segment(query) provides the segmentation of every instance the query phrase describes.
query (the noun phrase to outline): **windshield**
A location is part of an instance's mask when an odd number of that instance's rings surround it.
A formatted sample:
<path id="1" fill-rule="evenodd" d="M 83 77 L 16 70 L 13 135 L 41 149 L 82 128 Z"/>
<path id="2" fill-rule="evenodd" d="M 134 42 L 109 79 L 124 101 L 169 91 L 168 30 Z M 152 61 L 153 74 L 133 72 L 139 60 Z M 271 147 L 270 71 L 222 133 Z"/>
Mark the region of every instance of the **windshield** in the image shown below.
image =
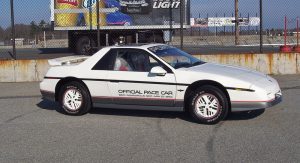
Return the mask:
<path id="1" fill-rule="evenodd" d="M 155 46 L 148 49 L 166 62 L 174 68 L 177 69 L 182 68 L 186 68 L 198 65 L 200 65 L 206 63 L 202 61 L 181 50 L 171 46 L 163 45 L 159 45 L 161 46 Z"/>

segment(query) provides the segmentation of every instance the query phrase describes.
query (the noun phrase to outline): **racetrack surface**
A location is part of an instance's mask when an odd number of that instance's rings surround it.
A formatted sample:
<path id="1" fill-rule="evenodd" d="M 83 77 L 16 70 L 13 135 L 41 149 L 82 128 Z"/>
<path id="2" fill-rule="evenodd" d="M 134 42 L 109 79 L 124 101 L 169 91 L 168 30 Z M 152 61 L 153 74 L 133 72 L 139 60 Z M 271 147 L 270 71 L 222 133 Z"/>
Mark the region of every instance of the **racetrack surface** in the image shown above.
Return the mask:
<path id="1" fill-rule="evenodd" d="M 59 106 L 55 103 L 41 100 L 38 83 L 0 83 L 0 162 L 300 162 L 300 110 L 299 106 L 300 86 L 300 76 L 290 75 L 286 76 L 276 76 L 283 90 L 284 102 L 270 109 L 255 112 L 237 113 L 231 114 L 228 119 L 217 125 L 203 125 L 195 123 L 184 113 L 101 109 L 93 109 L 89 114 L 78 117 L 66 116 L 56 111 Z"/>

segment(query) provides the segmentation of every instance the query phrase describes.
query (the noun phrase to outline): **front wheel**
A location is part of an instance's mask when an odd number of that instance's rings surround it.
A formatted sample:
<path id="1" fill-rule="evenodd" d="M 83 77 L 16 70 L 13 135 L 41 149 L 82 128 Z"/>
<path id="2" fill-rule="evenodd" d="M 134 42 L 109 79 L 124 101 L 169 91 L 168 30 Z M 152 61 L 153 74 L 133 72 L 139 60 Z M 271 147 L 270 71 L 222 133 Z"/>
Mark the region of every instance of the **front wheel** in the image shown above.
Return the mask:
<path id="1" fill-rule="evenodd" d="M 91 99 L 87 89 L 81 84 L 78 82 L 71 82 L 62 86 L 62 87 L 59 94 L 60 95 L 59 100 L 61 106 L 64 113 L 71 115 L 81 115 L 85 114 L 90 110 L 92 106 L 91 103 Z"/>
<path id="2" fill-rule="evenodd" d="M 192 93 L 188 101 L 188 108 L 191 115 L 197 122 L 205 124 L 215 124 L 219 122 L 225 118 L 227 116 L 228 112 L 228 107 L 229 107 L 227 98 L 223 91 L 222 91 L 218 88 L 214 86 L 206 85 L 207 86 L 202 86 Z"/>

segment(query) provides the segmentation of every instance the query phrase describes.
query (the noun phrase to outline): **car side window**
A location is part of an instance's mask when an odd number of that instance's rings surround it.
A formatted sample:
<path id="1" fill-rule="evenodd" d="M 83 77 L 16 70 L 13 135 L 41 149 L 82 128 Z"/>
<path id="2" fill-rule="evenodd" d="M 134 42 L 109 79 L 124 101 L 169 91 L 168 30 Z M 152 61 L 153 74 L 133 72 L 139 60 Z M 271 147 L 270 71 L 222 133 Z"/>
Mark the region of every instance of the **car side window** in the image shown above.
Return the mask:
<path id="1" fill-rule="evenodd" d="M 115 57 L 116 59 L 116 54 L 117 54 L 115 49 L 112 49 L 103 56 L 92 69 L 93 70 L 112 70 L 114 65 Z"/>
<path id="2" fill-rule="evenodd" d="M 119 49 L 118 51 L 117 49 L 116 57 L 114 62 L 114 66 L 113 70 L 116 71 L 132 71 L 133 69 L 132 70 L 132 65 L 130 64 L 129 63 L 128 51 L 125 49 Z"/>
<path id="3" fill-rule="evenodd" d="M 146 51 L 137 49 L 120 49 L 117 54 L 116 57 L 114 65 L 114 71 L 125 71 L 144 72 L 149 72 L 153 67 L 158 66 L 162 66 L 159 62 L 150 56 Z"/>

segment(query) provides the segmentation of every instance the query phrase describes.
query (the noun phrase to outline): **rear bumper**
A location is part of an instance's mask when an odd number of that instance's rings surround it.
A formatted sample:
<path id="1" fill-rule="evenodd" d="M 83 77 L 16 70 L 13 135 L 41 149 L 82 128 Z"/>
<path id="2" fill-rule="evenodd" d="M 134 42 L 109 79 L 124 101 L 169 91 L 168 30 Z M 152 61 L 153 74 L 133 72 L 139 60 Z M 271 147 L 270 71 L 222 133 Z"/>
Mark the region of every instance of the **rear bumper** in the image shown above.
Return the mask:
<path id="1" fill-rule="evenodd" d="M 276 96 L 276 98 L 270 101 L 260 102 L 232 102 L 231 105 L 232 108 L 232 112 L 247 111 L 263 109 L 269 108 L 274 106 L 282 102 L 282 95 L 278 95 L 280 96 Z"/>
<path id="2" fill-rule="evenodd" d="M 55 101 L 55 93 L 53 92 L 42 90 L 40 90 L 41 94 L 44 100 L 45 99 L 52 101 Z"/>

